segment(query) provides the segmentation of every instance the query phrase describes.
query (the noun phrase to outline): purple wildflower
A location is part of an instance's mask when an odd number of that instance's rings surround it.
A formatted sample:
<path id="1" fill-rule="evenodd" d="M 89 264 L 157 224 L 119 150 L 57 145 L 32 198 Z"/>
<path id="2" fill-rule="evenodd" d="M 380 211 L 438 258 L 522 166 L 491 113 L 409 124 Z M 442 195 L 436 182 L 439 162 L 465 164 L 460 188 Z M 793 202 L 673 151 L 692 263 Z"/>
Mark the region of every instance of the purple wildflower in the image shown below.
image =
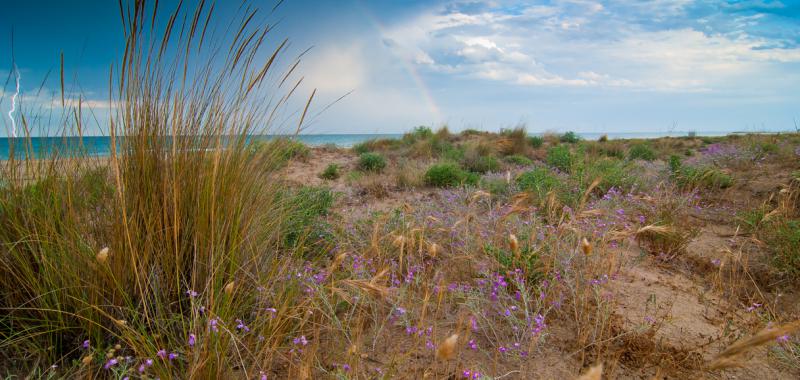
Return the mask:
<path id="1" fill-rule="evenodd" d="M 196 342 L 196 338 L 195 334 L 189 334 L 188 343 L 189 347 L 193 347 L 194 346 Z"/>
<path id="2" fill-rule="evenodd" d="M 90 347 L 90 342 L 88 339 L 83 341 L 82 346 L 85 349 L 89 349 Z"/>
<path id="3" fill-rule="evenodd" d="M 104 369 L 108 370 L 109 369 L 117 364 L 118 364 L 118 360 L 115 358 L 111 358 L 105 363 L 104 368 Z"/>
<path id="4" fill-rule="evenodd" d="M 308 343 L 308 341 L 304 335 L 301 336 L 293 339 L 293 343 L 296 345 L 306 346 Z"/>
<path id="5" fill-rule="evenodd" d="M 156 355 L 160 358 L 163 359 L 165 359 L 167 357 L 167 353 L 165 349 L 162 349 L 158 351 Z"/>
<path id="6" fill-rule="evenodd" d="M 243 331 L 246 333 L 251 331 L 250 330 L 249 327 L 245 325 L 243 321 L 239 319 L 234 320 L 237 324 L 236 329 Z"/>

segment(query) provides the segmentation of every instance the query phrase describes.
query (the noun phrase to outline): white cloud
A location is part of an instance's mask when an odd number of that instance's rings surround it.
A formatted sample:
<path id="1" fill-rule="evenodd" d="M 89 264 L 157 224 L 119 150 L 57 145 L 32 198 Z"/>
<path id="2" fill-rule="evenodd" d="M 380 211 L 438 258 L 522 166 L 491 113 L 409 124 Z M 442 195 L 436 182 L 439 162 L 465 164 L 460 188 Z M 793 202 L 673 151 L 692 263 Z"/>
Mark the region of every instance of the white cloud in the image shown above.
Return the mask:
<path id="1" fill-rule="evenodd" d="M 765 71 L 771 65 L 777 63 L 800 62 L 800 48 L 770 48 L 769 41 L 743 33 L 711 33 L 698 31 L 687 26 L 675 28 L 654 24 L 643 24 L 642 19 L 665 20 L 677 17 L 688 17 L 685 13 L 692 0 L 673 1 L 655 0 L 634 3 L 611 1 L 607 7 L 596 1 L 564 0 L 555 2 L 550 6 L 527 6 L 516 3 L 511 12 L 507 4 L 486 4 L 485 11 L 466 15 L 453 6 L 436 9 L 388 29 L 383 36 L 395 53 L 436 72 L 524 86 L 605 87 L 624 87 L 654 91 L 707 91 Z M 759 22 L 762 16 L 741 17 L 745 26 Z"/>
<path id="2" fill-rule="evenodd" d="M 322 50 L 314 52 L 303 62 L 304 81 L 310 86 L 316 88 L 322 93 L 328 93 L 342 95 L 350 91 L 355 90 L 363 86 L 366 76 L 366 69 L 364 65 L 366 59 L 359 44 L 347 46 L 328 46 Z"/>

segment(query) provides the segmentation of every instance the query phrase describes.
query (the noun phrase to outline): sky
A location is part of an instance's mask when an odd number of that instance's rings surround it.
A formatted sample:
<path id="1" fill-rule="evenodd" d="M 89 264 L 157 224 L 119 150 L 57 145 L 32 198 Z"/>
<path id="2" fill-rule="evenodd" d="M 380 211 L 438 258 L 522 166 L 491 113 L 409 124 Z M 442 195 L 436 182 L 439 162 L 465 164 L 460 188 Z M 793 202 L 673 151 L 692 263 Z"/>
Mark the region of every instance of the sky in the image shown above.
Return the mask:
<path id="1" fill-rule="evenodd" d="M 455 131 L 466 129 L 497 130 L 524 124 L 529 132 L 566 131 L 601 133 L 692 131 L 721 132 L 744 131 L 785 131 L 800 128 L 800 0 L 639 0 L 461 1 L 363 0 L 309 1 L 285 0 L 271 14 L 275 1 L 253 1 L 269 15 L 262 22 L 275 22 L 274 41 L 289 37 L 291 44 L 285 55 L 292 57 L 310 47 L 297 70 L 304 78 L 298 98 L 290 107 L 299 108 L 313 89 L 317 90 L 313 106 L 320 113 L 306 128 L 304 133 L 399 133 L 418 125 L 446 126 Z M 11 128 L 8 114 L 15 89 L 14 73 L 21 74 L 19 102 L 24 111 L 52 107 L 58 84 L 60 53 L 64 55 L 67 92 L 82 99 L 99 121 L 87 134 L 103 134 L 108 113 L 109 67 L 121 58 L 123 38 L 117 1 L 0 1 L 0 112 L 5 137 Z M 223 25 L 239 7 L 239 1 L 220 1 L 217 5 L 217 22 Z M 161 1 L 160 7 L 169 9 L 175 1 Z M 346 93 L 343 99 L 325 108 Z"/>

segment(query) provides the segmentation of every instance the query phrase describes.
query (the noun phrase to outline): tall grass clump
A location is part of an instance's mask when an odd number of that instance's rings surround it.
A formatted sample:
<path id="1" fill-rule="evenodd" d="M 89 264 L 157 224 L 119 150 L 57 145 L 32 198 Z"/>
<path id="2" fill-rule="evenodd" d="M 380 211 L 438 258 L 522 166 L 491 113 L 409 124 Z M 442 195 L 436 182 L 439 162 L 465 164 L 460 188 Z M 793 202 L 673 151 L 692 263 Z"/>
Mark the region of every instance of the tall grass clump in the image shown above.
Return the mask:
<path id="1" fill-rule="evenodd" d="M 577 143 L 582 139 L 576 133 L 572 131 L 568 131 L 559 137 L 559 141 L 563 143 L 568 143 L 573 144 Z"/>
<path id="2" fill-rule="evenodd" d="M 556 191 L 564 187 L 563 182 L 550 171 L 547 168 L 539 167 L 524 173 L 517 177 L 516 181 L 520 189 L 526 191 L 531 192 L 536 195 L 539 200 L 544 200 L 547 195 L 552 191 Z"/>
<path id="3" fill-rule="evenodd" d="M 684 164 L 678 155 L 671 155 L 668 163 L 672 178 L 676 183 L 682 187 L 692 189 L 702 188 L 711 190 L 728 188 L 732 186 L 734 181 L 731 175 L 716 168 L 704 166 L 698 167 Z"/>
<path id="4" fill-rule="evenodd" d="M 367 172 L 381 172 L 386 166 L 386 159 L 382 155 L 375 153 L 362 153 L 359 157 L 358 166 L 360 170 Z"/>
<path id="5" fill-rule="evenodd" d="M 212 7 L 202 2 L 194 9 L 179 8 L 165 15 L 146 2 L 120 3 L 125 40 L 124 55 L 113 68 L 110 93 L 113 107 L 108 130 L 113 148 L 110 159 L 99 162 L 80 157 L 11 160 L 3 166 L 0 204 L 0 361 L 18 366 L 9 370 L 27 373 L 53 365 L 59 377 L 123 377 L 129 375 L 168 378 L 253 377 L 281 361 L 275 351 L 310 320 L 302 308 L 299 287 L 282 274 L 305 237 L 299 234 L 287 245 L 286 232 L 293 219 L 274 171 L 264 169 L 285 157 L 283 149 L 250 149 L 246 137 L 269 125 L 274 111 L 263 98 L 285 99 L 295 86 L 286 74 L 276 73 L 276 59 L 286 47 L 286 41 L 273 41 L 271 28 L 258 23 L 256 8 L 242 6 L 230 34 L 211 31 Z M 80 119 L 61 118 L 66 135 L 83 130 Z M 97 163 L 98 171 L 88 171 L 90 163 Z M 65 116 L 76 110 L 64 109 Z"/>
<path id="6" fill-rule="evenodd" d="M 475 185 L 479 179 L 477 175 L 463 170 L 457 164 L 451 163 L 443 163 L 433 165 L 426 170 L 424 177 L 426 185 L 437 187 L 450 187 L 468 184 L 469 185 Z"/>
<path id="7" fill-rule="evenodd" d="M 632 145 L 629 149 L 628 156 L 629 160 L 636 160 L 638 159 L 648 161 L 652 161 L 656 159 L 656 155 L 652 148 L 646 144 L 642 143 Z"/>
<path id="8" fill-rule="evenodd" d="M 531 147 L 535 148 L 539 148 L 543 146 L 544 142 L 544 138 L 541 136 L 529 136 L 528 138 L 528 142 Z"/>
<path id="9" fill-rule="evenodd" d="M 500 137 L 495 144 L 499 152 L 504 155 L 525 154 L 528 149 L 528 145 L 529 145 L 527 133 L 524 126 L 519 126 L 512 129 L 503 129 L 500 133 Z"/>
<path id="10" fill-rule="evenodd" d="M 332 163 L 327 165 L 325 169 L 320 173 L 320 178 L 328 180 L 334 180 L 338 179 L 341 175 L 340 171 L 340 167 L 337 163 Z"/>
<path id="11" fill-rule="evenodd" d="M 571 171 L 575 158 L 571 152 L 568 146 L 560 145 L 549 148 L 547 152 L 546 161 L 549 165 L 562 171 L 568 173 Z"/>

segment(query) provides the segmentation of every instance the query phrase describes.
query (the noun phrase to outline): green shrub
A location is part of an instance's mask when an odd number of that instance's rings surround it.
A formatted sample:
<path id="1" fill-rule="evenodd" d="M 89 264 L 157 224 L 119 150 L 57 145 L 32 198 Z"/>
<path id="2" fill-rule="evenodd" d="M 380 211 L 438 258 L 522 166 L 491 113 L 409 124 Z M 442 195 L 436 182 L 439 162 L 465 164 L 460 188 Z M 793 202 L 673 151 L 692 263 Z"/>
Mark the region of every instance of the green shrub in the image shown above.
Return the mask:
<path id="1" fill-rule="evenodd" d="M 656 159 L 656 155 L 652 148 L 646 144 L 641 143 L 632 145 L 629 149 L 628 156 L 629 160 L 634 160 L 639 159 L 647 161 L 652 161 Z"/>
<path id="2" fill-rule="evenodd" d="M 508 195 L 511 191 L 509 184 L 506 180 L 502 179 L 486 179 L 481 181 L 481 188 L 485 190 L 494 195 L 499 196 Z"/>
<path id="3" fill-rule="evenodd" d="M 360 155 L 371 151 L 370 146 L 367 141 L 359 143 L 353 145 L 352 150 L 356 153 Z"/>
<path id="4" fill-rule="evenodd" d="M 443 160 L 448 161 L 459 162 L 463 160 L 465 156 L 465 148 L 461 146 L 448 145 L 448 146 L 444 148 L 441 154 L 439 155 Z"/>
<path id="5" fill-rule="evenodd" d="M 523 240 L 520 242 L 519 255 L 505 248 L 489 244 L 484 244 L 484 252 L 489 256 L 495 258 L 502 269 L 509 272 L 519 269 L 522 269 L 525 274 L 525 279 L 528 283 L 533 284 L 537 283 L 544 277 L 540 261 L 539 251 L 533 249 Z M 524 239 L 521 235 L 520 239 Z"/>
<path id="6" fill-rule="evenodd" d="M 403 134 L 402 140 L 407 144 L 412 144 L 420 140 L 425 140 L 430 138 L 434 136 L 434 133 L 430 127 L 424 126 L 419 126 L 414 128 L 410 132 Z"/>
<path id="7" fill-rule="evenodd" d="M 463 136 L 481 135 L 486 133 L 488 132 L 481 131 L 474 129 L 466 129 L 459 133 Z"/>
<path id="8" fill-rule="evenodd" d="M 608 157 L 620 159 L 622 159 L 625 157 L 625 153 L 623 149 L 620 145 L 610 145 L 612 146 L 605 147 L 602 149 L 602 153 Z"/>
<path id="9" fill-rule="evenodd" d="M 431 186 L 442 187 L 450 187 L 465 184 L 475 185 L 478 180 L 478 176 L 472 173 L 466 172 L 457 165 L 453 163 L 442 163 L 430 166 L 424 175 L 425 183 Z"/>
<path id="10" fill-rule="evenodd" d="M 500 162 L 493 156 L 485 156 L 474 150 L 467 150 L 461 161 L 462 166 L 468 171 L 476 173 L 497 172 L 500 168 Z"/>
<path id="11" fill-rule="evenodd" d="M 563 143 L 569 143 L 573 144 L 579 142 L 580 138 L 576 133 L 572 131 L 568 131 L 559 137 L 559 141 Z"/>
<path id="12" fill-rule="evenodd" d="M 360 143 L 355 144 L 352 149 L 355 153 L 360 154 L 395 148 L 403 144 L 400 140 L 392 138 L 383 138 L 381 139 L 372 139 L 364 141 Z"/>
<path id="13" fill-rule="evenodd" d="M 360 170 L 368 172 L 381 172 L 386 166 L 386 162 L 385 158 L 381 155 L 376 153 L 362 153 L 359 158 L 358 166 Z"/>
<path id="14" fill-rule="evenodd" d="M 568 146 L 559 145 L 548 149 L 546 158 L 546 162 L 551 166 L 568 173 L 571 171 L 572 166 L 574 162 L 574 158 Z"/>
<path id="15" fill-rule="evenodd" d="M 340 176 L 339 165 L 334 163 L 331 163 L 326 167 L 320 175 L 320 178 L 330 180 L 334 180 L 339 178 Z"/>
<path id="16" fill-rule="evenodd" d="M 696 167 L 683 165 L 678 155 L 671 155 L 669 161 L 669 165 L 672 177 L 678 184 L 684 187 L 693 188 L 720 189 L 729 187 L 733 185 L 733 178 L 728 174 L 714 168 L 708 167 Z"/>
<path id="17" fill-rule="evenodd" d="M 266 141 L 258 140 L 251 142 L 249 147 L 251 155 L 258 155 L 262 154 L 269 159 L 266 160 L 271 169 L 285 166 L 288 161 L 295 159 L 306 160 L 310 155 L 310 148 L 303 143 L 294 139 L 281 137 Z"/>
<path id="18" fill-rule="evenodd" d="M 544 142 L 544 138 L 540 136 L 530 136 L 527 138 L 529 145 L 530 145 L 534 148 L 541 148 Z"/>
<path id="19" fill-rule="evenodd" d="M 303 237 L 308 235 L 312 230 L 316 230 L 316 236 L 322 235 L 318 223 L 320 217 L 327 215 L 334 202 L 334 196 L 331 190 L 326 187 L 315 187 L 305 186 L 298 189 L 288 191 L 284 196 L 287 198 L 284 204 L 287 212 L 285 221 L 286 225 L 285 229 L 286 233 L 285 240 L 287 245 L 291 246 L 300 241 L 303 241 Z"/>
<path id="20" fill-rule="evenodd" d="M 625 190 L 632 189 L 636 184 L 638 180 L 636 173 L 636 168 L 633 164 L 617 159 L 606 158 L 594 161 L 586 164 L 582 171 L 583 177 L 582 183 L 586 186 L 597 178 L 602 179 L 596 188 L 600 192 L 604 193 L 613 187 Z"/>
<path id="21" fill-rule="evenodd" d="M 670 171 L 673 173 L 677 173 L 680 171 L 682 164 L 681 159 L 679 156 L 675 155 L 671 155 L 669 158 L 669 163 Z"/>
<path id="22" fill-rule="evenodd" d="M 430 137 L 422 139 L 403 140 L 409 145 L 408 156 L 419 158 L 435 158 L 442 157 L 446 155 L 459 155 L 460 148 L 456 147 L 445 138 L 438 135 L 431 135 Z"/>
<path id="23" fill-rule="evenodd" d="M 794 278 L 800 278 L 800 220 L 779 220 L 770 223 L 762 231 L 763 239 L 773 254 L 773 260 L 774 264 L 778 270 L 789 275 Z"/>
<path id="24" fill-rule="evenodd" d="M 521 190 L 528 191 L 536 194 L 541 200 L 549 191 L 562 187 L 562 182 L 551 172 L 546 168 L 539 167 L 524 173 L 517 177 L 516 181 Z"/>
<path id="25" fill-rule="evenodd" d="M 529 166 L 533 164 L 533 161 L 527 157 L 520 155 L 513 155 L 505 157 L 505 160 L 509 163 L 520 166 Z"/>

